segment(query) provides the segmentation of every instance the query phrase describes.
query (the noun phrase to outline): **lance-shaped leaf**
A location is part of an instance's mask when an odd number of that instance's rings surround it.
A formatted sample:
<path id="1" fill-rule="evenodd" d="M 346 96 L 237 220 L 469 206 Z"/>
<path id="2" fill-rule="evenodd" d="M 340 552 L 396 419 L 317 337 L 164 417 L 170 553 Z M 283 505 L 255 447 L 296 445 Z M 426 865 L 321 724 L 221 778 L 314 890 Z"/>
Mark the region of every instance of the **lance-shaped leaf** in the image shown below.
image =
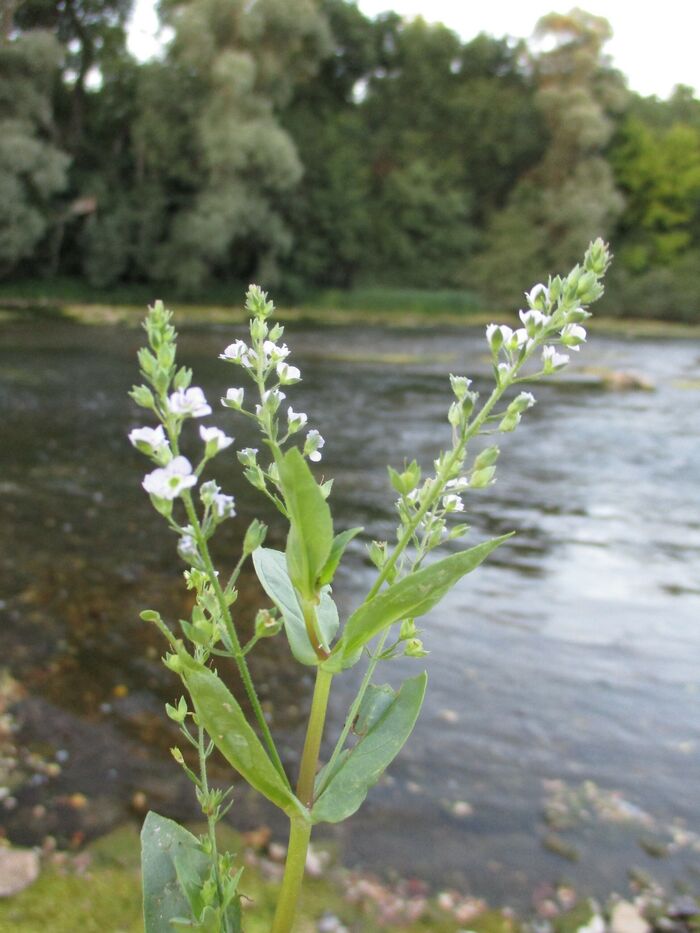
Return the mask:
<path id="1" fill-rule="evenodd" d="M 290 523 L 286 553 L 289 575 L 294 585 L 306 600 L 315 600 L 318 589 L 318 580 L 331 552 L 333 540 L 333 528 L 330 510 L 325 498 L 308 465 L 297 448 L 290 448 L 277 465 Z"/>
<path id="2" fill-rule="evenodd" d="M 247 720 L 239 704 L 218 675 L 187 655 L 180 655 L 183 678 L 193 701 L 198 721 L 208 734 L 216 747 L 236 771 L 255 789 L 290 816 L 305 812 L 303 806 L 286 784 L 272 763 L 265 749 Z"/>
<path id="3" fill-rule="evenodd" d="M 253 562 L 259 581 L 282 615 L 285 631 L 294 657 L 301 663 L 307 665 L 317 665 L 320 661 L 310 642 L 298 598 L 288 574 L 286 561 L 284 553 L 270 548 L 257 548 L 253 554 Z M 327 590 L 322 590 L 317 611 L 317 618 L 321 634 L 326 645 L 330 645 L 338 629 L 339 621 L 337 608 Z"/>
<path id="4" fill-rule="evenodd" d="M 350 657 L 386 627 L 404 618 L 417 618 L 433 608 L 461 577 L 473 570 L 494 550 L 512 535 L 508 534 L 483 543 L 472 548 L 433 563 L 402 579 L 363 604 L 349 617 L 341 639 L 331 656 Z"/>
<path id="5" fill-rule="evenodd" d="M 318 581 L 320 585 L 330 584 L 332 581 L 345 549 L 350 541 L 364 530 L 363 526 L 359 526 L 340 533 L 334 537 L 329 556 L 320 574 Z"/>
<path id="6" fill-rule="evenodd" d="M 365 710 L 361 717 L 365 732 L 354 747 L 341 755 L 330 778 L 321 771 L 316 782 L 320 788 L 326 785 L 312 808 L 311 817 L 314 822 L 339 822 L 350 816 L 360 807 L 368 792 L 402 748 L 413 729 L 421 708 L 427 683 L 427 673 L 405 681 L 398 693 L 392 696 L 383 688 L 374 688 L 370 710 Z"/>
<path id="7" fill-rule="evenodd" d="M 179 917 L 191 917 L 191 911 L 189 899 L 178 878 L 177 866 L 188 865 L 188 876 L 202 880 L 207 876 L 210 868 L 210 861 L 203 853 L 195 836 L 174 822 L 151 811 L 145 819 L 141 833 L 144 926 L 146 933 L 173 933 L 172 921 Z"/>

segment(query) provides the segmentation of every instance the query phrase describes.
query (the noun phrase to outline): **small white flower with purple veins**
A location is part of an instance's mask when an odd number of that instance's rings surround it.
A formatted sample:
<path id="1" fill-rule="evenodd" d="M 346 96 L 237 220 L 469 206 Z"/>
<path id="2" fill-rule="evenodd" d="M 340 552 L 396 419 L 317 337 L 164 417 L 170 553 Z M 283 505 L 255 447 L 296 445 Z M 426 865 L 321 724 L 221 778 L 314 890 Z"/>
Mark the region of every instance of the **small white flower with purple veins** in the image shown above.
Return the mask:
<path id="1" fill-rule="evenodd" d="M 225 407 L 240 410 L 242 407 L 245 391 L 241 386 L 237 388 L 229 388 L 227 391 L 226 397 L 221 399 L 221 404 Z"/>
<path id="2" fill-rule="evenodd" d="M 159 425 L 155 428 L 146 427 L 134 429 L 128 434 L 129 440 L 134 447 L 143 453 L 156 458 L 160 463 L 166 463 L 171 457 L 170 447 L 162 425 Z"/>
<path id="3" fill-rule="evenodd" d="M 569 356 L 566 354 L 559 354 L 554 346 L 548 345 L 543 348 L 542 357 L 544 373 L 551 373 L 565 367 L 569 361 Z"/>
<path id="4" fill-rule="evenodd" d="M 537 309 L 519 310 L 519 316 L 530 337 L 534 336 L 548 325 L 552 318 L 541 311 Z"/>
<path id="5" fill-rule="evenodd" d="M 319 450 L 325 446 L 325 440 L 316 429 L 311 429 L 307 434 L 303 452 L 312 462 L 318 462 L 323 458 Z"/>
<path id="6" fill-rule="evenodd" d="M 586 341 L 587 333 L 584 327 L 575 323 L 565 325 L 561 332 L 561 342 L 570 349 L 577 351 L 580 349 L 579 345 Z"/>
<path id="7" fill-rule="evenodd" d="M 211 457 L 230 446 L 233 443 L 234 439 L 228 436 L 217 427 L 209 427 L 201 425 L 199 429 L 199 433 L 206 446 L 205 451 L 207 456 Z"/>
<path id="8" fill-rule="evenodd" d="M 187 389 L 179 389 L 170 395 L 168 401 L 168 407 L 170 412 L 181 417 L 203 417 L 211 413 L 212 409 L 208 404 L 201 388 L 197 387 L 192 387 Z"/>
<path id="9" fill-rule="evenodd" d="M 199 559 L 199 555 L 196 542 L 194 536 L 192 527 L 188 525 L 183 529 L 183 533 L 178 541 L 177 550 L 180 557 L 187 563 L 197 563 Z"/>
<path id="10" fill-rule="evenodd" d="M 547 287 L 541 283 L 537 283 L 530 291 L 525 293 L 526 299 L 530 308 L 535 309 L 544 310 L 549 302 L 549 292 Z"/>
<path id="11" fill-rule="evenodd" d="M 281 384 L 286 385 L 295 383 L 301 380 L 301 373 L 299 369 L 284 362 L 279 362 L 276 367 L 277 375 Z"/>
<path id="12" fill-rule="evenodd" d="M 285 359 L 289 355 L 290 351 L 286 344 L 278 345 L 273 341 L 269 340 L 265 340 L 263 344 L 263 351 L 271 363 L 276 363 Z"/>
<path id="13" fill-rule="evenodd" d="M 450 490 L 455 493 L 458 493 L 464 491 L 469 488 L 469 481 L 467 477 L 457 477 L 457 478 L 450 480 L 445 484 L 445 488 Z"/>
<path id="14" fill-rule="evenodd" d="M 197 478 L 192 472 L 192 466 L 185 456 L 178 456 L 172 460 L 164 467 L 155 470 L 145 476 L 142 485 L 149 494 L 161 499 L 172 500 L 180 496 L 183 491 L 194 486 L 197 482 Z"/>
<path id="15" fill-rule="evenodd" d="M 223 353 L 219 355 L 219 358 L 231 362 L 242 364 L 249 351 L 247 344 L 242 340 L 238 339 L 226 347 Z"/>
<path id="16" fill-rule="evenodd" d="M 233 496 L 227 495 L 222 493 L 218 493 L 213 496 L 211 506 L 214 513 L 219 520 L 223 520 L 235 516 L 235 500 Z"/>
<path id="17" fill-rule="evenodd" d="M 290 435 L 297 432 L 305 427 L 308 421 L 308 417 L 306 413 L 300 412 L 295 412 L 291 406 L 287 410 L 288 431 Z"/>
<path id="18" fill-rule="evenodd" d="M 460 512 L 464 511 L 464 503 L 460 496 L 452 493 L 443 496 L 442 501 L 443 508 L 448 512 Z"/>

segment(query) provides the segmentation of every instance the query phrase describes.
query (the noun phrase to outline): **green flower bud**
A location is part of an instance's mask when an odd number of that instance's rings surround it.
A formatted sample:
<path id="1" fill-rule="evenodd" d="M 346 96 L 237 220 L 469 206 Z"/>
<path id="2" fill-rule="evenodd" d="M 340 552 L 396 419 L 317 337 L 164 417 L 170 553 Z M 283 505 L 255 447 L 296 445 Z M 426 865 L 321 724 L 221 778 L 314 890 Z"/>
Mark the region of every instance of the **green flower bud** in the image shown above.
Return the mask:
<path id="1" fill-rule="evenodd" d="M 600 237 L 590 244 L 584 258 L 584 268 L 598 277 L 601 277 L 606 271 L 611 258 L 608 246 Z"/>
<path id="2" fill-rule="evenodd" d="M 498 426 L 498 430 L 502 432 L 513 432 L 521 420 L 521 416 L 519 413 L 508 410 Z"/>
<path id="3" fill-rule="evenodd" d="M 399 638 L 402 641 L 410 639 L 415 639 L 417 636 L 418 630 L 414 619 L 406 619 L 401 624 Z"/>
<path id="4" fill-rule="evenodd" d="M 141 407 L 155 411 L 156 410 L 155 399 L 151 390 L 144 385 L 139 386 L 134 386 L 129 393 L 129 395 L 135 403 Z"/>
<path id="5" fill-rule="evenodd" d="M 383 568 L 386 558 L 386 554 L 387 542 L 383 541 L 372 541 L 368 548 L 369 557 L 373 564 L 379 569 Z"/>
<path id="6" fill-rule="evenodd" d="M 150 499 L 157 512 L 166 518 L 168 518 L 172 515 L 173 507 L 173 500 L 161 498 L 152 494 L 151 493 Z"/>
<path id="7" fill-rule="evenodd" d="M 178 369 L 173 380 L 173 386 L 175 390 L 186 389 L 190 386 L 193 376 L 192 369 L 183 366 Z"/>
<path id="8" fill-rule="evenodd" d="M 250 328 L 251 337 L 254 342 L 262 342 L 268 335 L 268 328 L 264 319 L 259 317 L 251 319 Z"/>
<path id="9" fill-rule="evenodd" d="M 450 373 L 450 381 L 453 392 L 458 401 L 463 401 L 467 395 L 469 388 L 471 384 L 471 380 L 463 376 L 456 376 Z"/>
<path id="10" fill-rule="evenodd" d="M 172 756 L 177 763 L 184 766 L 184 759 L 183 755 L 181 751 L 178 747 L 171 747 L 170 750 Z"/>
<path id="11" fill-rule="evenodd" d="M 482 451 L 477 457 L 474 462 L 474 470 L 477 471 L 493 465 L 497 461 L 500 451 L 497 446 L 491 446 Z"/>
<path id="12" fill-rule="evenodd" d="M 256 488 L 260 490 L 266 490 L 266 481 L 262 470 L 257 466 L 247 468 L 244 472 L 245 478 Z"/>
<path id="13" fill-rule="evenodd" d="M 183 667 L 181 659 L 175 654 L 167 654 L 163 660 L 164 665 L 176 674 L 181 674 L 183 671 Z"/>
<path id="14" fill-rule="evenodd" d="M 482 488 L 492 483 L 496 470 L 495 466 L 489 466 L 482 469 L 476 470 L 471 474 L 470 481 L 470 488 Z"/>
<path id="15" fill-rule="evenodd" d="M 262 546 L 267 534 L 267 525 L 255 518 L 251 523 L 246 532 L 244 537 L 243 550 L 244 554 L 248 555 L 254 552 L 258 547 Z"/>

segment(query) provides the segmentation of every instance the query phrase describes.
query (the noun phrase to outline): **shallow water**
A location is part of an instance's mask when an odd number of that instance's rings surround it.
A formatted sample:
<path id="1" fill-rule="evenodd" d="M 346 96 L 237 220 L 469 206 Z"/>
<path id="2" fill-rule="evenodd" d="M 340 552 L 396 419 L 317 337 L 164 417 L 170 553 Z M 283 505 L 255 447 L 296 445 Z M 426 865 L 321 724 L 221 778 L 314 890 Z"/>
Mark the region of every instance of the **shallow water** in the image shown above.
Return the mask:
<path id="1" fill-rule="evenodd" d="M 607 392 L 586 383 L 536 386 L 537 404 L 514 435 L 503 437 L 498 483 L 470 497 L 471 542 L 515 528 L 518 535 L 475 574 L 466 578 L 423 623 L 430 686 L 423 714 L 409 743 L 358 815 L 334 832 L 346 864 L 427 877 L 437 884 L 456 884 L 499 903 L 526 904 L 537 883 L 567 877 L 581 890 L 601 893 L 624 886 L 628 867 L 635 864 L 663 879 L 693 879 L 700 866 L 700 689 L 700 622 L 699 391 L 700 345 L 697 341 L 627 341 L 594 335 L 580 356 L 586 365 L 640 372 L 656 384 L 654 392 Z M 149 806 L 183 817 L 190 814 L 190 787 L 179 781 L 166 749 L 175 740 L 160 711 L 176 685 L 157 660 L 162 648 L 156 634 L 138 621 L 138 609 L 152 605 L 174 619 L 188 607 L 172 540 L 153 514 L 139 485 L 145 462 L 124 441 L 142 415 L 126 401 L 141 331 L 42 321 L 4 326 L 0 332 L 0 401 L 3 413 L 0 490 L 3 661 L 28 692 L 18 711 L 21 743 L 62 766 L 59 776 L 23 765 L 29 779 L 0 819 L 13 839 L 34 842 L 50 831 L 65 840 L 100 831 L 141 805 L 133 795 L 144 793 Z M 384 464 L 415 456 L 426 466 L 447 437 L 443 416 L 449 400 L 446 372 L 465 373 L 486 387 L 488 369 L 481 332 L 435 329 L 422 333 L 348 327 L 321 329 L 296 326 L 285 334 L 306 379 L 288 395 L 328 439 L 322 468 L 336 479 L 332 498 L 337 527 L 365 526 L 336 582 L 335 595 L 344 616 L 371 584 L 374 574 L 363 553 L 367 540 L 391 536 L 395 524 Z M 281 640 L 265 645 L 254 662 L 273 729 L 291 766 L 297 756 L 312 682 L 305 675 L 300 698 L 297 673 Z M 240 331 L 213 326 L 186 330 L 181 353 L 213 400 L 235 376 L 215 355 Z M 240 517 L 222 536 L 219 554 L 233 549 L 247 521 L 262 508 L 233 465 L 217 461 L 215 474 L 226 490 L 238 494 Z M 552 826 L 551 798 L 590 780 L 601 790 L 580 797 L 578 817 Z M 334 682 L 328 734 L 337 734 L 356 679 L 354 672 Z M 234 816 L 243 825 L 272 817 L 243 794 Z M 214 416 L 244 446 L 254 438 L 223 409 Z M 381 679 L 397 680 L 420 669 L 418 662 L 387 665 Z M 639 839 L 676 846 L 672 855 L 657 860 L 639 846 Z M 567 861 L 550 849 L 552 837 L 577 848 L 579 861 Z M 243 616 L 256 600 L 255 582 L 245 579 L 240 602 Z M 75 791 L 86 795 L 89 804 L 75 807 Z M 273 524 L 271 537 L 281 543 L 282 528 Z"/>

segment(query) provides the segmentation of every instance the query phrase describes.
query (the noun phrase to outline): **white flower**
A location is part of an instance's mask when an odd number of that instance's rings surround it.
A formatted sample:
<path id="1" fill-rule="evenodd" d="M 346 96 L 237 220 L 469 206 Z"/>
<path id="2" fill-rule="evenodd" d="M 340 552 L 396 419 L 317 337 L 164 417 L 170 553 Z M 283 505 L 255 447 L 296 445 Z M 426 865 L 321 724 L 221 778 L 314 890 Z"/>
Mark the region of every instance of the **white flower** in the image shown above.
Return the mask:
<path id="1" fill-rule="evenodd" d="M 545 328 L 551 320 L 551 317 L 536 309 L 526 310 L 519 310 L 519 316 L 530 337 L 535 336 L 537 332 Z"/>
<path id="2" fill-rule="evenodd" d="M 530 291 L 525 293 L 526 299 L 530 308 L 543 310 L 549 302 L 549 292 L 547 287 L 541 283 L 537 283 Z"/>
<path id="3" fill-rule="evenodd" d="M 235 501 L 233 496 L 227 495 L 222 493 L 218 493 L 213 496 L 211 505 L 213 511 L 218 519 L 221 520 L 232 517 L 236 514 L 235 509 Z"/>
<path id="4" fill-rule="evenodd" d="M 186 489 L 190 488 L 196 484 L 197 478 L 192 472 L 191 463 L 183 456 L 178 456 L 164 467 L 155 470 L 145 476 L 142 485 L 148 493 L 158 498 L 171 500 L 176 498 Z"/>
<path id="5" fill-rule="evenodd" d="M 285 393 L 281 392 L 278 388 L 267 390 L 262 394 L 262 405 L 256 405 L 256 414 L 259 418 L 265 409 L 272 412 L 276 412 L 282 402 L 286 397 Z"/>
<path id="6" fill-rule="evenodd" d="M 498 363 L 497 371 L 499 383 L 503 382 L 509 378 L 511 374 L 511 365 L 504 362 Z"/>
<path id="7" fill-rule="evenodd" d="M 308 420 L 307 414 L 302 412 L 294 412 L 293 408 L 290 406 L 287 411 L 288 431 L 291 434 L 303 429 L 306 425 Z"/>
<path id="8" fill-rule="evenodd" d="M 199 433 L 206 446 L 205 450 L 207 456 L 211 457 L 230 446 L 233 442 L 233 438 L 228 436 L 217 427 L 207 427 L 202 425 L 199 429 Z"/>
<path id="9" fill-rule="evenodd" d="M 303 452 L 311 461 L 316 462 L 320 461 L 322 457 L 320 450 L 325 444 L 325 440 L 316 429 L 311 429 L 308 433 L 306 439 Z"/>
<path id="10" fill-rule="evenodd" d="M 270 340 L 265 340 L 263 344 L 263 351 L 271 363 L 276 363 L 285 359 L 289 355 L 290 351 L 286 344 L 278 345 L 274 342 Z"/>
<path id="11" fill-rule="evenodd" d="M 162 425 L 158 425 L 155 429 L 148 427 L 134 429 L 128 434 L 129 440 L 133 446 L 142 452 L 150 456 L 154 456 L 162 462 L 166 462 L 171 457 L 169 445 Z"/>
<path id="12" fill-rule="evenodd" d="M 239 461 L 245 466 L 253 466 L 256 464 L 256 460 L 258 449 L 256 448 L 247 447 L 240 450 L 237 454 Z"/>
<path id="13" fill-rule="evenodd" d="M 460 496 L 455 494 L 448 494 L 442 497 L 442 502 L 443 508 L 448 512 L 460 512 L 464 510 L 464 504 Z"/>
<path id="14" fill-rule="evenodd" d="M 178 554 L 185 562 L 196 563 L 199 557 L 197 546 L 192 527 L 189 525 L 183 529 L 183 533 L 180 537 L 177 547 Z"/>
<path id="15" fill-rule="evenodd" d="M 529 342 L 529 336 L 527 330 L 524 328 L 520 328 L 515 331 L 511 340 L 509 349 L 520 349 Z"/>
<path id="16" fill-rule="evenodd" d="M 523 391 L 510 403 L 509 410 L 517 411 L 519 413 L 532 407 L 536 402 L 536 400 L 532 393 Z"/>
<path id="17" fill-rule="evenodd" d="M 168 407 L 171 413 L 184 417 L 201 417 L 211 414 L 212 409 L 208 404 L 201 388 L 196 387 L 192 387 L 187 389 L 179 389 L 170 395 L 168 402 Z"/>
<path id="18" fill-rule="evenodd" d="M 544 346 L 542 354 L 543 366 L 545 373 L 550 373 L 562 368 L 569 362 L 569 356 L 565 354 L 559 354 L 554 346 Z"/>
<path id="19" fill-rule="evenodd" d="M 465 477 L 459 477 L 448 481 L 445 485 L 445 488 L 457 492 L 465 491 L 469 486 L 469 480 Z"/>
<path id="20" fill-rule="evenodd" d="M 243 400 L 245 392 L 244 388 L 240 387 L 238 388 L 230 388 L 227 390 L 226 397 L 221 399 L 221 402 L 224 407 L 232 408 L 238 410 L 242 409 Z"/>
<path id="21" fill-rule="evenodd" d="M 508 344 L 513 336 L 513 329 L 506 325 L 489 324 L 486 329 L 486 337 L 493 353 L 497 353 L 501 346 Z"/>
<path id="22" fill-rule="evenodd" d="M 573 350 L 578 351 L 580 344 L 586 341 L 587 333 L 584 327 L 578 324 L 572 323 L 565 326 L 561 332 L 561 339 L 563 344 Z"/>
<path id="23" fill-rule="evenodd" d="M 219 355 L 219 358 L 232 362 L 242 364 L 249 351 L 247 344 L 242 340 L 238 339 L 226 347 L 223 353 Z"/>
<path id="24" fill-rule="evenodd" d="M 287 385 L 300 381 L 301 377 L 301 372 L 297 367 L 291 366 L 285 362 L 278 362 L 276 368 L 277 374 L 281 384 Z"/>

